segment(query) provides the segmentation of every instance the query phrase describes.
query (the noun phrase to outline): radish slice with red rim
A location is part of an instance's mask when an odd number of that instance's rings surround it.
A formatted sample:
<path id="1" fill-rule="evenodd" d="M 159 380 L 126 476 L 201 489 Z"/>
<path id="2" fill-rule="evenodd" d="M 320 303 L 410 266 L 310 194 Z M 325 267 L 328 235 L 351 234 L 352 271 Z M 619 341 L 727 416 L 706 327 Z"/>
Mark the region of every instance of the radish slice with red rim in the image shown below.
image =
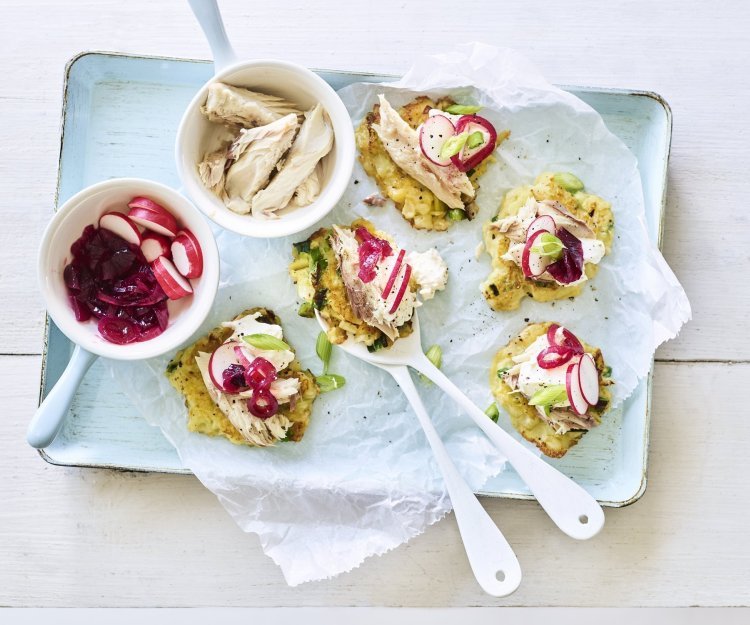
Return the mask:
<path id="1" fill-rule="evenodd" d="M 589 405 L 583 395 L 579 379 L 579 362 L 570 363 L 566 372 L 566 389 L 569 402 L 573 411 L 578 415 L 584 415 L 588 409 Z"/>
<path id="2" fill-rule="evenodd" d="M 566 363 L 575 355 L 573 351 L 567 348 L 556 345 L 551 345 L 537 354 L 537 362 L 540 367 L 544 369 L 552 369 L 563 365 Z"/>
<path id="3" fill-rule="evenodd" d="M 158 213 L 145 209 L 139 208 L 133 208 L 128 212 L 128 217 L 134 222 L 146 229 L 168 237 L 175 237 L 177 230 L 177 224 L 175 220 L 171 215 Z"/>
<path id="4" fill-rule="evenodd" d="M 190 284 L 177 270 L 172 262 L 167 258 L 162 256 L 152 263 L 152 270 L 157 281 L 164 291 L 169 299 L 175 300 L 194 293 Z"/>
<path id="5" fill-rule="evenodd" d="M 496 147 L 497 133 L 491 122 L 485 118 L 475 115 L 465 115 L 460 118 L 455 126 L 455 134 L 466 132 L 470 135 L 475 132 L 481 132 L 485 140 L 483 143 L 473 148 L 469 148 L 467 144 L 458 154 L 451 157 L 452 162 L 461 172 L 466 172 L 476 167 L 484 160 L 493 153 Z"/>
<path id="6" fill-rule="evenodd" d="M 236 365 L 241 366 L 235 351 L 235 347 L 241 347 L 240 343 L 236 341 L 230 341 L 219 346 L 211 355 L 208 365 L 208 370 L 209 376 L 216 388 L 224 392 L 238 392 L 235 390 L 226 388 L 224 382 L 224 371 L 228 369 L 231 365 Z"/>
<path id="7" fill-rule="evenodd" d="M 172 260 L 176 268 L 184 277 L 192 279 L 200 277 L 203 270 L 203 258 L 201 248 L 195 236 L 188 230 L 183 230 L 177 234 L 171 245 Z"/>
<path id="8" fill-rule="evenodd" d="M 527 240 L 535 234 L 536 232 L 541 231 L 550 233 L 554 233 L 556 229 L 556 224 L 553 217 L 549 215 L 542 215 L 542 216 L 535 218 L 531 223 L 527 229 L 526 236 Z"/>
<path id="9" fill-rule="evenodd" d="M 544 273 L 550 261 L 549 257 L 533 252 L 532 248 L 536 239 L 545 232 L 538 229 L 527 241 L 522 252 L 521 261 L 521 267 L 525 277 L 530 278 L 534 278 L 539 276 Z"/>
<path id="10" fill-rule="evenodd" d="M 117 235 L 129 243 L 137 246 L 141 244 L 142 237 L 135 223 L 126 216 L 120 213 L 110 212 L 101 216 L 99 220 L 99 227 L 110 231 Z"/>
<path id="11" fill-rule="evenodd" d="M 594 360 L 590 354 L 585 353 L 580 360 L 578 369 L 579 379 L 579 383 L 583 397 L 588 404 L 592 405 L 596 405 L 599 400 L 600 389 L 599 388 L 599 373 Z"/>
<path id="12" fill-rule="evenodd" d="M 584 351 L 583 347 L 580 341 L 572 332 L 558 324 L 553 324 L 548 328 L 547 335 L 547 339 L 550 345 L 556 345 L 570 350 L 577 354 L 582 354 Z"/>
<path id="13" fill-rule="evenodd" d="M 171 215 L 164 207 L 149 198 L 141 196 L 138 196 L 131 199 L 127 206 L 130 208 L 140 208 L 152 211 L 157 213 L 161 212 Z"/>
<path id="14" fill-rule="evenodd" d="M 399 253 L 394 264 L 394 266 L 382 293 L 382 299 L 387 300 L 393 288 L 394 283 L 401 268 L 404 256 L 405 256 L 405 251 L 403 248 Z"/>
<path id="15" fill-rule="evenodd" d="M 450 119 L 443 115 L 437 114 L 430 117 L 420 126 L 419 137 L 420 148 L 425 157 L 433 163 L 443 167 L 451 164 L 452 157 L 441 157 L 441 151 L 447 140 L 456 134 L 456 129 Z"/>
<path id="16" fill-rule="evenodd" d="M 171 258 L 170 243 L 168 238 L 162 235 L 151 232 L 146 232 L 142 238 L 140 246 L 142 252 L 147 262 L 151 263 L 161 256 Z"/>
<path id="17" fill-rule="evenodd" d="M 389 311 L 389 314 L 393 314 L 398 308 L 405 294 L 408 287 L 412 271 L 412 265 L 406 264 L 404 273 L 404 277 L 393 303 Z"/>

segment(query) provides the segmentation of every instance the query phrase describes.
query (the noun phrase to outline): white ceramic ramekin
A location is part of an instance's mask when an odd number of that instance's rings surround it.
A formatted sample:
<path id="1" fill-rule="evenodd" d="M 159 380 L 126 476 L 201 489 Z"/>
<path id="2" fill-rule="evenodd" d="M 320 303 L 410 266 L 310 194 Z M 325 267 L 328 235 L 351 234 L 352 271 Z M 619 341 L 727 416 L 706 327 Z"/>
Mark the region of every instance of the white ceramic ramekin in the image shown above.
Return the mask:
<path id="1" fill-rule="evenodd" d="M 192 203 L 174 189 L 152 181 L 130 178 L 108 180 L 86 188 L 72 197 L 56 212 L 43 235 L 38 258 L 38 277 L 41 290 L 49 315 L 61 331 L 72 341 L 91 353 L 104 357 L 123 360 L 145 359 L 171 351 L 189 338 L 204 321 L 214 301 L 219 279 L 219 254 L 210 226 Z M 168 303 L 170 315 L 168 327 L 161 335 L 146 341 L 119 345 L 108 342 L 99 335 L 95 321 L 81 322 L 77 321 L 68 299 L 68 295 L 62 272 L 71 259 L 70 247 L 88 225 L 97 225 L 100 215 L 111 211 L 127 213 L 127 203 L 136 196 L 146 196 L 163 206 L 173 214 L 180 226 L 189 229 L 197 237 L 202 249 L 204 266 L 202 276 L 191 281 L 194 291 L 193 295 Z"/>
<path id="2" fill-rule="evenodd" d="M 220 226 L 243 235 L 259 238 L 273 238 L 296 234 L 324 218 L 334 207 L 341 197 L 352 175 L 355 156 L 355 145 L 352 121 L 342 101 L 330 85 L 312 71 L 294 63 L 278 60 L 251 60 L 238 62 L 228 41 L 215 1 L 201 2 L 192 0 L 191 5 L 208 38 L 214 54 L 216 75 L 199 90 L 186 109 L 178 130 L 175 149 L 177 168 L 184 188 L 202 212 Z M 206 100 L 208 85 L 216 81 L 282 97 L 298 105 L 301 110 L 307 110 L 320 102 L 333 124 L 334 144 L 331 151 L 323 160 L 323 178 L 320 195 L 312 204 L 295 209 L 277 219 L 261 219 L 235 213 L 227 208 L 200 180 L 197 167 L 206 152 L 217 148 L 218 125 L 208 121 L 199 110 Z"/>

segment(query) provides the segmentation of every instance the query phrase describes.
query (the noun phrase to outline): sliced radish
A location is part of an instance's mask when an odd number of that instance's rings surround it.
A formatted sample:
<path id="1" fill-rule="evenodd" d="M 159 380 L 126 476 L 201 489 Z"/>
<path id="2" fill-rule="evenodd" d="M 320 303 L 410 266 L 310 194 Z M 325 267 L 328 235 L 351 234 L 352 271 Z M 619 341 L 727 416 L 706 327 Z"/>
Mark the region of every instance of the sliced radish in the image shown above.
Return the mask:
<path id="1" fill-rule="evenodd" d="M 190 284 L 177 270 L 174 265 L 168 258 L 161 256 L 154 261 L 151 266 L 155 277 L 157 281 L 164 291 L 169 299 L 175 300 L 194 293 Z"/>
<path id="2" fill-rule="evenodd" d="M 539 254 L 531 250 L 537 238 L 545 232 L 538 229 L 527 241 L 524 247 L 521 258 L 521 267 L 525 277 L 530 278 L 538 277 L 545 272 L 546 268 L 551 261 L 550 257 Z"/>
<path id="3" fill-rule="evenodd" d="M 387 300 L 387 299 L 391 292 L 396 279 L 402 265 L 403 259 L 405 255 L 405 251 L 403 248 L 399 253 L 396 260 L 392 271 L 384 288 L 382 295 L 382 300 Z"/>
<path id="4" fill-rule="evenodd" d="M 421 125 L 419 136 L 421 149 L 426 158 L 435 164 L 443 167 L 451 164 L 451 157 L 441 157 L 440 153 L 445 143 L 448 139 L 456 134 L 456 130 L 452 122 L 444 115 L 437 114 L 430 117 Z"/>
<path id="5" fill-rule="evenodd" d="M 183 230 L 177 234 L 171 245 L 172 260 L 179 272 L 187 278 L 197 278 L 202 274 L 203 268 L 203 260 L 201 248 L 195 236 L 188 230 Z"/>
<path id="6" fill-rule="evenodd" d="M 174 237 L 178 229 L 176 221 L 174 217 L 167 209 L 147 198 L 143 197 L 136 197 L 131 200 L 128 205 L 130 209 L 128 216 L 135 222 L 145 228 L 166 236 Z"/>
<path id="7" fill-rule="evenodd" d="M 147 262 L 151 263 L 161 256 L 171 258 L 170 243 L 167 237 L 152 232 L 148 232 L 143 235 L 140 246 L 143 254 Z"/>
<path id="8" fill-rule="evenodd" d="M 141 235 L 136 225 L 126 216 L 120 213 L 110 212 L 101 216 L 99 220 L 99 227 L 110 231 L 117 235 L 132 245 L 141 245 Z"/>
<path id="9" fill-rule="evenodd" d="M 141 196 L 133 197 L 128 204 L 128 208 L 140 208 L 152 211 L 158 213 L 164 213 L 171 215 L 167 209 L 149 198 Z"/>
<path id="10" fill-rule="evenodd" d="M 569 402 L 574 412 L 579 415 L 584 415 L 589 406 L 583 395 L 579 379 L 579 362 L 570 363 L 566 371 L 566 389 Z"/>
<path id="11" fill-rule="evenodd" d="M 404 273 L 404 277 L 393 303 L 389 311 L 389 314 L 393 314 L 398 308 L 405 294 L 408 287 L 412 271 L 412 266 L 406 263 L 406 268 Z"/>
<path id="12" fill-rule="evenodd" d="M 556 224 L 553 218 L 548 215 L 543 215 L 533 220 L 527 229 L 526 236 L 527 240 L 538 231 L 541 231 L 554 234 L 556 228 Z"/>
<path id="13" fill-rule="evenodd" d="M 579 362 L 579 383 L 584 400 L 591 405 L 596 405 L 599 399 L 599 373 L 593 358 L 589 353 L 584 353 Z"/>
<path id="14" fill-rule="evenodd" d="M 232 392 L 233 389 L 225 389 L 223 381 L 224 379 L 224 371 L 231 365 L 237 365 L 242 363 L 238 359 L 235 351 L 235 347 L 241 347 L 240 343 L 236 341 L 230 341 L 219 346 L 212 354 L 209 361 L 208 368 L 209 376 L 216 387 L 225 392 Z"/>
<path id="15" fill-rule="evenodd" d="M 469 148 L 467 144 L 458 154 L 451 157 L 453 163 L 461 172 L 466 172 L 474 168 L 489 156 L 496 149 L 497 133 L 491 122 L 485 118 L 475 115 L 463 115 L 455 125 L 455 133 L 469 132 L 469 135 L 477 131 L 481 132 L 484 139 L 483 143 L 473 148 Z"/>

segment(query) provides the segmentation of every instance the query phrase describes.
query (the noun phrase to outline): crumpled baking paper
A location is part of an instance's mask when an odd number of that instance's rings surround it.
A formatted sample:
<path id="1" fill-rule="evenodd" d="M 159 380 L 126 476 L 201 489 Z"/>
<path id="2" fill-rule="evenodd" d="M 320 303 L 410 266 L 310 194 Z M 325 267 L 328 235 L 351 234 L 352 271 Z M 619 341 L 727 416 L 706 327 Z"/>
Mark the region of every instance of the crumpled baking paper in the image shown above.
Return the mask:
<path id="1" fill-rule="evenodd" d="M 689 303 L 679 283 L 646 234 L 642 190 L 636 159 L 587 104 L 551 85 L 517 52 L 471 43 L 446 54 L 422 57 L 400 81 L 389 84 L 354 84 L 339 91 L 356 125 L 384 92 L 395 107 L 420 94 L 451 95 L 459 102 L 477 102 L 487 107 L 481 112 L 499 128 L 513 132 L 496 154 L 497 160 L 481 179 L 476 220 L 459 222 L 444 234 L 412 230 L 390 203 L 378 209 L 365 206 L 360 201 L 378 189 L 357 163 L 349 189 L 326 223 L 347 223 L 363 215 L 408 248 L 420 251 L 436 246 L 451 268 L 448 289 L 419 309 L 424 348 L 437 343 L 443 348 L 443 369 L 482 409 L 491 402 L 488 380 L 492 355 L 526 325 L 526 321 L 555 320 L 570 327 L 586 341 L 601 347 L 615 379 L 614 404 L 621 404 L 648 372 L 656 346 L 675 335 L 690 316 Z M 184 404 L 163 376 L 168 356 L 137 363 L 111 363 L 111 369 L 142 414 L 175 445 L 183 463 L 211 490 L 243 530 L 258 534 L 264 551 L 280 566 L 289 585 L 331 577 L 358 566 L 366 557 L 386 552 L 416 536 L 450 511 L 450 501 L 419 425 L 395 383 L 385 372 L 360 362 L 335 348 L 330 371 L 346 376 L 345 388 L 319 397 L 304 441 L 255 450 L 186 431 Z M 514 313 L 494 313 L 478 291 L 491 266 L 487 255 L 476 256 L 482 225 L 494 215 L 506 190 L 531 182 L 542 171 L 572 171 L 586 183 L 586 189 L 613 202 L 616 232 L 612 254 L 603 260 L 599 274 L 576 300 L 543 305 L 527 299 Z M 250 306 L 268 306 L 281 317 L 285 333 L 306 368 L 321 373 L 313 346 L 319 330 L 315 320 L 298 318 L 296 292 L 286 272 L 292 242 L 302 240 L 314 229 L 288 239 L 254 240 L 215 229 L 222 258 L 222 280 L 215 307 L 198 335 Z M 504 468 L 504 459 L 477 428 L 434 385 L 419 384 L 424 401 L 459 470 L 475 490 Z"/>

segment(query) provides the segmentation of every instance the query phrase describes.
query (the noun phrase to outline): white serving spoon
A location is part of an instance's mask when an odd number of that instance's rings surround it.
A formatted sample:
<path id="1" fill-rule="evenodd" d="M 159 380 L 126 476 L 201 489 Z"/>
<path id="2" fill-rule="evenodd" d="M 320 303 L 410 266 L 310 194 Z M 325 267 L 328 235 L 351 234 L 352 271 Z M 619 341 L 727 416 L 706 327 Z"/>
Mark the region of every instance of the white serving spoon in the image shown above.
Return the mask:
<path id="1" fill-rule="evenodd" d="M 460 533 L 471 568 L 478 582 L 485 592 L 496 597 L 506 596 L 514 592 L 520 584 L 522 577 L 520 565 L 512 548 L 459 473 L 434 427 L 417 391 L 407 367 L 400 365 L 388 365 L 372 363 L 390 374 L 401 388 L 417 416 L 446 485 Z M 341 347 L 350 354 L 352 345 L 346 344 Z M 322 319 L 318 318 L 324 326 Z"/>
<path id="2" fill-rule="evenodd" d="M 338 346 L 348 353 L 362 360 L 381 367 L 409 366 L 428 377 L 459 405 L 505 456 L 554 523 L 566 534 L 576 539 L 589 539 L 600 531 L 604 523 L 604 512 L 595 499 L 580 486 L 536 455 L 512 437 L 493 421 L 479 408 L 425 356 L 421 345 L 418 315 L 416 311 L 412 319 L 413 331 L 408 337 L 398 339 L 391 347 L 370 353 L 363 344 L 348 341 Z M 316 311 L 316 316 L 322 328 L 327 330 L 327 324 Z"/>

